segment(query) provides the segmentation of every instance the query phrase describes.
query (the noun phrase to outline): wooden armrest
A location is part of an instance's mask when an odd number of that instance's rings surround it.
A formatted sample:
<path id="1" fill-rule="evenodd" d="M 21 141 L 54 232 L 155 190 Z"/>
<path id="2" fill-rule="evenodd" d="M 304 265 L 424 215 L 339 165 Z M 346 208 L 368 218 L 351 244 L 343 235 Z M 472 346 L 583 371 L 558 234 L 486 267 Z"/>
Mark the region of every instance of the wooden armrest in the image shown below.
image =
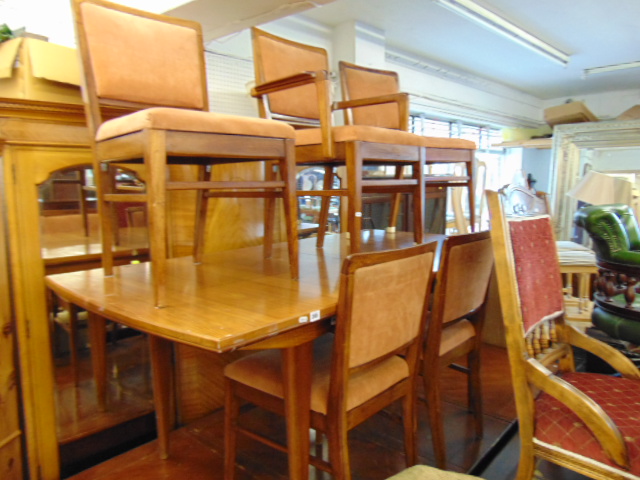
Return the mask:
<path id="1" fill-rule="evenodd" d="M 403 103 L 408 101 L 408 94 L 403 92 L 403 93 L 390 94 L 373 97 L 363 98 L 351 100 L 345 100 L 333 103 L 333 110 L 339 110 L 349 108 L 353 108 L 390 103 L 397 103 L 402 106 Z"/>
<path id="2" fill-rule="evenodd" d="M 629 458 L 625 443 L 621 433 L 613 421 L 595 401 L 573 386 L 555 375 L 533 358 L 527 361 L 527 376 L 534 386 L 552 396 L 572 410 L 591 431 L 594 435 L 607 455 L 617 464 L 624 468 L 629 468 Z"/>
<path id="3" fill-rule="evenodd" d="M 323 71 L 319 71 L 315 72 L 304 72 L 281 78 L 255 86 L 251 91 L 251 95 L 254 97 L 259 97 L 268 94 L 292 88 L 314 83 L 317 77 L 321 75 L 328 78 L 327 72 Z"/>
<path id="4" fill-rule="evenodd" d="M 625 356 L 618 350 L 598 340 L 592 338 L 586 335 L 572 326 L 564 324 L 555 326 L 560 329 L 558 335 L 566 335 L 566 339 L 567 343 L 585 350 L 597 356 L 607 363 L 626 378 L 636 379 L 640 379 L 640 372 L 630 359 Z"/>

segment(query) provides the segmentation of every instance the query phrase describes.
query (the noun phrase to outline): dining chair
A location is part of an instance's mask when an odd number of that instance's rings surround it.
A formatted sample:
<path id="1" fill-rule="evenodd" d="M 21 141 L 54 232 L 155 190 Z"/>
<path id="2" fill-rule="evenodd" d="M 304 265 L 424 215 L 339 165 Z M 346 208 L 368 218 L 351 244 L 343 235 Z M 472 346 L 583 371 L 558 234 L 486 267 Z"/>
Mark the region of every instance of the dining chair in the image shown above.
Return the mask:
<path id="1" fill-rule="evenodd" d="M 548 215 L 506 215 L 498 192 L 487 191 L 491 223 L 491 236 L 494 253 L 497 283 L 504 322 L 519 427 L 520 455 L 517 480 L 532 479 L 536 460 L 543 459 L 595 479 L 639 479 L 640 473 L 640 408 L 636 400 L 640 394 L 640 373 L 630 360 L 617 350 L 575 329 L 565 321 L 561 278 L 552 223 Z M 601 358 L 619 372 L 621 377 L 576 371 L 572 347 L 577 347 Z"/>
<path id="2" fill-rule="evenodd" d="M 440 370 L 449 366 L 468 375 L 468 400 L 470 408 L 473 412 L 476 435 L 481 436 L 483 432 L 482 403 L 480 369 L 480 353 L 482 342 L 482 333 L 491 275 L 493 268 L 493 254 L 489 231 L 451 236 L 446 239 L 442 248 L 440 266 L 438 270 L 432 308 L 428 323 L 422 370 L 436 462 L 438 468 L 446 468 L 446 448 L 441 401 Z M 467 367 L 454 363 L 463 357 L 467 358 Z"/>
<path id="3" fill-rule="evenodd" d="M 167 224 L 169 192 L 195 190 L 197 194 L 194 258 L 197 264 L 202 261 L 208 202 L 211 197 L 265 198 L 265 256 L 270 256 L 273 239 L 274 203 L 276 198 L 283 198 L 291 276 L 298 277 L 298 243 L 296 230 L 294 132 L 290 126 L 281 122 L 209 112 L 202 30 L 199 23 L 146 12 L 100 0 L 74 0 L 73 6 L 79 47 L 84 73 L 84 93 L 89 127 L 92 138 L 102 232 L 103 267 L 107 275 L 113 275 L 113 237 L 109 211 L 113 202 L 147 202 L 155 306 L 164 306 L 167 269 Z M 144 193 L 116 192 L 114 177 L 117 164 L 145 164 L 146 189 Z M 214 166 L 254 162 L 265 167 L 265 174 L 254 180 L 227 178 L 216 174 Z M 197 178 L 178 179 L 167 173 L 167 165 L 191 165 L 197 168 Z M 107 118 L 102 109 L 103 105 L 120 108 L 125 114 L 116 118 Z M 275 161 L 282 179 L 273 180 L 271 170 Z"/>
<path id="4" fill-rule="evenodd" d="M 405 450 L 408 466 L 416 463 L 416 447 L 415 384 L 426 316 L 428 294 L 431 287 L 432 267 L 437 246 L 435 241 L 404 249 L 354 254 L 344 260 L 341 272 L 335 334 L 325 335 L 314 342 L 313 364 L 310 368 L 311 382 L 310 421 L 311 428 L 326 435 L 329 449 L 329 462 L 315 456 L 308 456 L 301 460 L 329 472 L 337 479 L 351 479 L 347 432 L 395 401 L 402 400 Z M 265 350 L 235 361 L 225 367 L 225 479 L 234 479 L 237 435 L 242 433 L 287 453 L 287 447 L 246 428 L 238 423 L 240 402 L 245 401 L 281 415 L 284 407 L 281 355 L 277 350 Z M 298 391 L 297 398 L 304 398 L 304 394 Z"/>
<path id="5" fill-rule="evenodd" d="M 424 186 L 422 180 L 424 153 L 419 136 L 394 128 L 366 125 L 352 125 L 334 126 L 332 116 L 334 110 L 341 109 L 341 104 L 333 104 L 331 96 L 332 87 L 327 50 L 310 46 L 273 35 L 254 27 L 252 31 L 256 84 L 251 94 L 258 98 L 260 113 L 263 118 L 279 119 L 290 123 L 296 127 L 296 162 L 299 167 L 320 166 L 325 168 L 323 189 L 310 192 L 298 191 L 299 195 L 322 196 L 317 245 L 323 247 L 331 196 L 347 197 L 347 229 L 350 234 L 351 253 L 360 252 L 363 209 L 362 193 L 409 193 L 413 201 L 413 231 L 416 244 L 423 240 L 423 212 Z M 411 178 L 393 178 L 366 176 L 364 167 L 405 167 L 411 167 Z M 333 188 L 335 168 L 346 167 L 346 188 Z"/>
<path id="6" fill-rule="evenodd" d="M 393 71 L 371 68 L 347 62 L 341 61 L 339 67 L 342 91 L 345 101 L 337 104 L 345 111 L 345 124 L 350 125 L 370 125 L 409 131 L 409 95 L 400 91 L 398 74 Z M 427 167 L 437 164 L 461 164 L 465 172 L 452 175 L 435 175 L 423 171 L 423 181 L 429 186 L 444 188 L 466 188 L 470 207 L 475 205 L 474 173 L 475 143 L 464 139 L 420 136 L 422 144 L 425 149 L 425 163 Z M 392 230 L 396 226 L 399 213 L 400 195 L 396 194 L 393 199 L 389 224 Z M 470 217 L 471 231 L 475 231 L 475 207 L 470 208 Z M 396 178 L 402 178 L 401 168 L 396 174 Z"/>

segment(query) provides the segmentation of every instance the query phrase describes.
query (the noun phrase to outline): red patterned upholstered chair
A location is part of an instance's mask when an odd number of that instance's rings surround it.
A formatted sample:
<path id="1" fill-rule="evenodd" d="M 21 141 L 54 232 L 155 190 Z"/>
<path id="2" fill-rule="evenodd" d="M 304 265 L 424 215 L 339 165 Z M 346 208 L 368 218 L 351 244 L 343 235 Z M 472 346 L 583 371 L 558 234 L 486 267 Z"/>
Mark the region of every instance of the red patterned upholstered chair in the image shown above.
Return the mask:
<path id="1" fill-rule="evenodd" d="M 497 279 L 506 332 L 518 416 L 521 447 L 518 480 L 532 479 L 536 459 L 547 460 L 596 479 L 640 479 L 640 374 L 632 362 L 615 349 L 583 334 L 565 322 L 561 278 L 552 225 L 549 215 L 506 217 L 497 192 L 487 192 Z M 621 373 L 622 377 L 575 372 L 572 346 L 579 347 L 601 358 Z"/>

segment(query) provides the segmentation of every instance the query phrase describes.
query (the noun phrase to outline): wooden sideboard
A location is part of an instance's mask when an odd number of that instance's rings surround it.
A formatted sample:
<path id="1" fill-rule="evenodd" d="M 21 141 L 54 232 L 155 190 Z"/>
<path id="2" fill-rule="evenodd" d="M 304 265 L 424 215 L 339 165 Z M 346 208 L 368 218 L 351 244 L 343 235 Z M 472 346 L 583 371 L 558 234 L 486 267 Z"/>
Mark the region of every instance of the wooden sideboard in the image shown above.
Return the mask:
<path id="1" fill-rule="evenodd" d="M 19 375 L 22 397 L 18 407 L 17 389 L 0 390 L 1 399 L 8 408 L 1 413 L 11 418 L 6 423 L 8 432 L 0 431 L 0 458 L 19 466 L 23 458 L 29 459 L 24 469 L 32 479 L 55 480 L 60 479 L 60 462 L 56 428 L 56 411 L 54 399 L 54 372 L 44 278 L 46 273 L 98 267 L 100 254 L 92 250 L 87 257 L 72 248 L 61 257 L 42 244 L 38 187 L 52 172 L 76 166 L 93 164 L 83 106 L 0 98 L 0 145 L 2 149 L 2 174 L 0 204 L 2 247 L 6 245 L 6 270 L 0 260 L 0 290 L 2 309 L 12 300 L 10 309 L 2 310 L 3 335 L 1 339 L 2 363 L 11 356 L 5 344 L 12 345 L 14 335 L 20 367 Z M 207 229 L 207 252 L 261 244 L 262 240 L 262 204 L 260 199 L 217 199 L 211 209 Z M 201 352 L 195 351 L 179 351 L 177 365 L 178 391 L 193 397 L 182 400 L 185 407 L 183 419 L 197 417 L 212 405 L 203 389 L 206 385 L 198 385 L 200 378 L 206 378 L 207 358 L 201 358 Z M 173 256 L 191 253 L 194 192 L 177 192 L 171 199 L 171 242 Z M 255 174 L 250 167 L 234 166 L 222 169 L 217 175 L 241 177 Z M 186 167 L 176 167 L 171 173 L 186 180 L 194 173 Z M 16 367 L 10 362 L 0 372 L 0 378 L 16 376 Z M 17 407 L 23 409 L 24 431 L 18 430 Z M 222 225 L 225 229 L 225 235 L 215 235 Z M 26 445 L 25 455 L 21 455 L 20 444 Z M 6 475 L 0 469 L 0 477 L 14 480 Z"/>

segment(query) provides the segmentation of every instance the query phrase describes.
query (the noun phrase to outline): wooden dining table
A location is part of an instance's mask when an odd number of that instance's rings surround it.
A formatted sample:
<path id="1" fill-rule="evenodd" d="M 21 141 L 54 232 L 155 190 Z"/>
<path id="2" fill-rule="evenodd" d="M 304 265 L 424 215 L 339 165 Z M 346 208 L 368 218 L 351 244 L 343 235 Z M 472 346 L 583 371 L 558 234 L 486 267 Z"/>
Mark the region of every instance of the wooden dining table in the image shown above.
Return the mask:
<path id="1" fill-rule="evenodd" d="M 149 337 L 160 456 L 166 458 L 169 454 L 169 436 L 175 425 L 175 404 L 172 380 L 172 347 L 174 342 L 221 353 L 241 349 L 281 349 L 283 358 L 289 470 L 290 479 L 308 479 L 309 436 L 312 340 L 329 331 L 336 311 L 340 270 L 343 259 L 349 254 L 349 240 L 347 234 L 329 235 L 322 250 L 315 247 L 316 238 L 300 240 L 300 279 L 290 279 L 286 243 L 275 245 L 271 258 L 263 258 L 263 248 L 259 246 L 208 254 L 201 264 L 194 264 L 192 257 L 171 258 L 168 263 L 166 307 L 156 308 L 153 301 L 150 262 L 117 267 L 109 278 L 99 269 L 49 275 L 46 279 L 47 286 L 56 293 L 88 311 L 93 357 L 106 354 L 95 350 L 106 349 L 103 333 L 107 319 L 147 333 Z M 413 245 L 413 234 L 404 232 L 390 233 L 376 230 L 367 230 L 362 232 L 362 251 L 404 248 Z M 426 234 L 425 242 L 443 241 L 444 235 Z M 94 375 L 107 375 L 98 368 Z"/>

